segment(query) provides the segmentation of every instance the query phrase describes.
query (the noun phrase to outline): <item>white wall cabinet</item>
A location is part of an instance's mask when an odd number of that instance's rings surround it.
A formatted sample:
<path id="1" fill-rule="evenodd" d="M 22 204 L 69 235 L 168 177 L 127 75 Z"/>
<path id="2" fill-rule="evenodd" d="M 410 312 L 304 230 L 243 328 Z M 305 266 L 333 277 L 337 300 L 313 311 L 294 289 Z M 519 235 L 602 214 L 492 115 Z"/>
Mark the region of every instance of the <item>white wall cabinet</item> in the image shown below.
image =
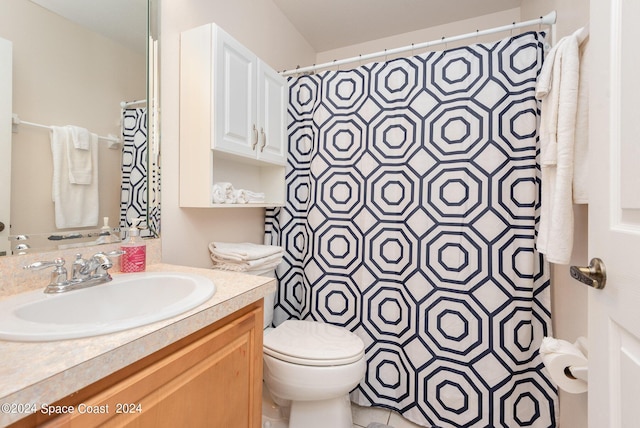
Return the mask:
<path id="1" fill-rule="evenodd" d="M 279 206 L 284 204 L 285 194 L 284 184 L 287 138 L 286 126 L 288 95 L 286 80 L 240 43 L 213 23 L 183 32 L 181 36 L 180 104 L 180 205 L 184 207 L 239 206 Z M 265 193 L 266 202 L 258 204 L 212 204 L 211 187 L 218 182 L 231 182 L 235 188 Z"/>

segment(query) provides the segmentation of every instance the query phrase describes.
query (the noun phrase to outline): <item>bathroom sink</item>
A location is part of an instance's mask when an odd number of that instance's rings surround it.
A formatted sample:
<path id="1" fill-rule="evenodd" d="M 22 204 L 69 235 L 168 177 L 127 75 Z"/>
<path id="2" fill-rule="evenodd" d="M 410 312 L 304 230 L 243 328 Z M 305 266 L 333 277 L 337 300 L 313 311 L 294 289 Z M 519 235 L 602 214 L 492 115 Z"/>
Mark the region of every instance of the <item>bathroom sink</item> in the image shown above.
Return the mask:
<path id="1" fill-rule="evenodd" d="M 184 313 L 209 299 L 215 293 L 215 286 L 212 281 L 205 277 L 197 275 L 169 272 L 148 272 L 143 273 L 116 275 L 112 281 L 104 284 L 57 294 L 45 294 L 41 289 L 16 295 L 0 302 L 0 339 L 5 340 L 34 342 L 60 340 L 95 336 L 124 330 L 148 324 Z"/>

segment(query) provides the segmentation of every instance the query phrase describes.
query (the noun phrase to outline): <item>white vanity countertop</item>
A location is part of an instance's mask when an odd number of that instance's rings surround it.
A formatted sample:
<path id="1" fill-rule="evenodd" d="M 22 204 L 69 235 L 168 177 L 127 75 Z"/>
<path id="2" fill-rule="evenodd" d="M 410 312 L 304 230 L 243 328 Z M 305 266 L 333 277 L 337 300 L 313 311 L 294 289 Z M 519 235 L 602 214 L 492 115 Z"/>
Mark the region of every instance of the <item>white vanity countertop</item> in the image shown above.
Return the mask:
<path id="1" fill-rule="evenodd" d="M 36 343 L 0 341 L 0 426 L 5 426 L 29 414 L 12 413 L 17 409 L 50 404 L 189 335 L 262 298 L 268 293 L 275 290 L 275 281 L 271 278 L 248 275 L 240 273 L 194 268 L 164 264 L 147 265 L 147 272 L 183 272 L 204 275 L 214 281 L 216 292 L 208 301 L 193 309 L 175 317 L 144 326 L 120 332 L 88 338 Z"/>

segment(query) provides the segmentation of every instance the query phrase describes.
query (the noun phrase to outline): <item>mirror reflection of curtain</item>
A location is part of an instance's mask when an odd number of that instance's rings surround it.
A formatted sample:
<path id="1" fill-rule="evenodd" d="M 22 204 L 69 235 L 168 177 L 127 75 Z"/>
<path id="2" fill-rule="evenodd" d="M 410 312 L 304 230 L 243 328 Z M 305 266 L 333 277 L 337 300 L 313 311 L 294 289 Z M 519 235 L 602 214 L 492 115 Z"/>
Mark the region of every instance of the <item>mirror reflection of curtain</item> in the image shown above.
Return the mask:
<path id="1" fill-rule="evenodd" d="M 149 166 L 149 154 L 147 136 L 147 108 L 131 108 L 123 110 L 122 124 L 123 140 L 122 179 L 121 192 L 120 215 L 119 225 L 121 229 L 129 227 L 133 218 L 143 218 L 148 227 L 140 232 L 142 237 L 154 237 L 159 229 L 159 171 L 157 162 L 152 159 Z M 147 183 L 147 177 L 151 179 L 151 183 Z"/>

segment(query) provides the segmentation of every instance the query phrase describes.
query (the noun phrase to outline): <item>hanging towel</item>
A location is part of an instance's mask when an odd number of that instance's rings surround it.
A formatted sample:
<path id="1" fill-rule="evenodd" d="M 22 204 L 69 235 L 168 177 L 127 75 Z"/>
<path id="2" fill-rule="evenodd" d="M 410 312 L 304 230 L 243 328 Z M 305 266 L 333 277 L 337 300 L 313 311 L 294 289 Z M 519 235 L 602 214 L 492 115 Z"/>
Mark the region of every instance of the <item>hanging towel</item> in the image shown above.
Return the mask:
<path id="1" fill-rule="evenodd" d="M 591 55 L 589 47 L 589 32 L 588 28 L 584 28 L 578 35 L 580 61 L 579 70 L 579 77 L 578 100 L 576 116 L 576 125 L 574 149 L 573 199 L 574 204 L 587 204 L 589 199 L 588 159 L 589 131 L 589 107 L 588 103 L 589 83 L 589 78 L 588 71 L 591 65 Z"/>
<path id="2" fill-rule="evenodd" d="M 74 148 L 80 150 L 90 150 L 90 132 L 85 128 L 74 126 L 68 125 L 67 128 L 71 132 L 71 136 Z"/>
<path id="3" fill-rule="evenodd" d="M 548 262 L 563 264 L 569 263 L 573 245 L 573 183 L 576 123 L 579 87 L 579 38 L 582 29 L 560 40 L 549 53 L 538 78 L 535 97 L 542 101 L 540 129 L 540 162 L 542 175 L 541 184 L 541 211 L 538 235 L 536 244 L 538 252 L 546 254 Z"/>
<path id="4" fill-rule="evenodd" d="M 68 154 L 69 150 L 74 150 L 71 133 L 67 127 L 59 127 L 53 126 L 51 134 L 51 146 L 53 162 L 52 197 L 54 203 L 56 227 L 60 229 L 69 228 L 98 226 L 98 220 L 98 144 L 98 138 L 96 134 L 90 134 L 90 150 L 92 166 L 90 184 L 77 184 L 71 182 L 70 177 L 69 158 Z"/>
<path id="5" fill-rule="evenodd" d="M 92 180 L 93 158 L 92 148 L 89 142 L 91 137 L 89 131 L 86 129 L 74 126 L 65 126 L 71 143 L 66 143 L 66 150 L 69 182 L 73 184 L 90 185 Z"/>

